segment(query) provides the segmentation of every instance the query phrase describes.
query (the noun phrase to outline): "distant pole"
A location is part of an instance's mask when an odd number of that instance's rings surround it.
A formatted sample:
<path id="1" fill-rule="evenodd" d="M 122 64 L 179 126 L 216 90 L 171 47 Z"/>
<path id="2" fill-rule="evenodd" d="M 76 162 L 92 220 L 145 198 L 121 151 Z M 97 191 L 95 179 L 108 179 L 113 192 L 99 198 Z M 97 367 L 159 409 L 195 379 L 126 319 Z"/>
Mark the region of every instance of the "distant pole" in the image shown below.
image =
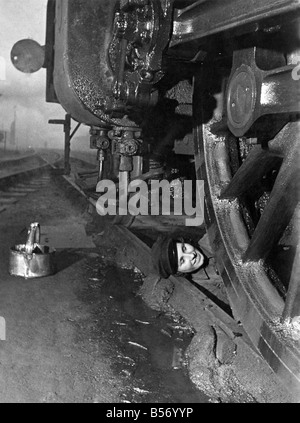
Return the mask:
<path id="1" fill-rule="evenodd" d="M 6 151 L 6 132 L 4 130 L 4 124 L 2 124 L 2 129 L 3 141 L 4 145 L 3 150 Z"/>
<path id="2" fill-rule="evenodd" d="M 70 163 L 70 144 L 71 140 L 77 131 L 81 124 L 79 122 L 71 134 L 71 115 L 67 114 L 66 114 L 64 120 L 60 119 L 51 119 L 47 122 L 50 124 L 62 124 L 64 128 L 65 137 L 64 138 L 64 163 L 65 175 L 69 175 L 71 170 Z"/>
<path id="3" fill-rule="evenodd" d="M 2 132 L 4 136 L 4 151 L 6 151 L 6 130 L 4 133 L 4 124 L 2 124 Z M 1 56 L 0 58 L 0 65 L 1 63 Z M 1 92 L 0 94 L 0 98 L 2 96 Z M 1 76 L 0 79 L 1 81 Z"/>
<path id="4" fill-rule="evenodd" d="M 17 131 L 16 132 L 17 124 L 16 126 L 17 118 L 17 105 L 15 105 L 14 108 L 14 130 L 15 146 L 15 150 L 18 151 L 18 145 L 16 133 Z"/>
<path id="5" fill-rule="evenodd" d="M 71 116 L 68 114 L 66 114 L 65 117 L 64 131 L 65 135 L 65 140 L 64 159 L 64 164 L 66 176 L 70 174 L 71 167 L 70 169 L 70 143 L 71 137 L 70 139 L 71 123 Z"/>

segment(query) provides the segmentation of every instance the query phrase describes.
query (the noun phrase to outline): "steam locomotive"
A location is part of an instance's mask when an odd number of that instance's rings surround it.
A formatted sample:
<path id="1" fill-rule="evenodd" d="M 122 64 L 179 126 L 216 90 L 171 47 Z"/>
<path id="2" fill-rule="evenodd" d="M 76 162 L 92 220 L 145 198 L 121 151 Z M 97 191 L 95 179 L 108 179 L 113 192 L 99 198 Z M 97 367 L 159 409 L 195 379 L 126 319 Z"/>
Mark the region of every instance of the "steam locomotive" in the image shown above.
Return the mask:
<path id="1" fill-rule="evenodd" d="M 98 151 L 99 177 L 117 178 L 118 172 L 126 172 L 129 178 L 155 171 L 171 152 L 194 159 L 196 178 L 205 180 L 205 224 L 228 295 L 235 319 L 242 323 L 254 346 L 288 389 L 300 395 L 300 330 L 299 167 L 300 45 L 300 4 L 298 0 L 67 0 L 48 0 L 46 42 L 43 48 L 31 40 L 23 40 L 12 48 L 12 63 L 23 72 L 34 72 L 43 66 L 47 69 L 46 101 L 59 103 L 74 120 L 90 127 L 90 145 Z"/>

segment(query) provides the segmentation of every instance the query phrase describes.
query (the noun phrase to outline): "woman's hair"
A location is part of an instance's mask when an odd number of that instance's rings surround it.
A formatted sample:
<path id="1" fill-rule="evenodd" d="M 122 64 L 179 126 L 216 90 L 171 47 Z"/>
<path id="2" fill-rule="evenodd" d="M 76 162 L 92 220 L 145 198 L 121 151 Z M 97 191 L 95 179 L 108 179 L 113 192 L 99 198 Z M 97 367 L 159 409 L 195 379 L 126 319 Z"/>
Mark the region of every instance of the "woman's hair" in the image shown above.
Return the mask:
<path id="1" fill-rule="evenodd" d="M 157 274 L 164 278 L 167 278 L 171 275 L 176 273 L 178 266 L 178 258 L 176 245 L 176 241 L 172 237 L 164 236 L 159 236 L 155 243 L 153 244 L 151 254 L 152 252 L 152 262 L 155 270 Z"/>

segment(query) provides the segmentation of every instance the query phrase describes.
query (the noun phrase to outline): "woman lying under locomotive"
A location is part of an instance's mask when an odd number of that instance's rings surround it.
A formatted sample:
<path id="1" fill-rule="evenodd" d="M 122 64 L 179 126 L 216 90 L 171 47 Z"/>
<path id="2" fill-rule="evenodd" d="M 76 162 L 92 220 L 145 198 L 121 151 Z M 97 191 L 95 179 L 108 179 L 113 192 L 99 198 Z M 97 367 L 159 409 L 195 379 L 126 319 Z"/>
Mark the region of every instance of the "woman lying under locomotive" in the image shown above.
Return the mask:
<path id="1" fill-rule="evenodd" d="M 230 308 L 228 304 L 228 300 L 226 290 L 218 273 L 213 253 L 206 233 L 198 242 L 180 238 L 173 238 L 169 236 L 159 236 L 152 248 L 152 261 L 155 273 L 159 278 L 167 278 L 171 275 L 183 276 L 199 287 L 205 294 L 226 311 L 231 314 Z"/>
<path id="2" fill-rule="evenodd" d="M 167 236 L 159 236 L 152 248 L 152 260 L 155 271 L 161 278 L 168 278 L 170 275 L 191 274 L 196 277 L 202 269 L 207 273 L 207 269 L 213 261 L 213 256 L 207 235 L 204 235 L 197 244 L 193 241 L 188 241 L 181 238 L 174 238 Z M 209 279 L 208 274 L 206 279 Z"/>

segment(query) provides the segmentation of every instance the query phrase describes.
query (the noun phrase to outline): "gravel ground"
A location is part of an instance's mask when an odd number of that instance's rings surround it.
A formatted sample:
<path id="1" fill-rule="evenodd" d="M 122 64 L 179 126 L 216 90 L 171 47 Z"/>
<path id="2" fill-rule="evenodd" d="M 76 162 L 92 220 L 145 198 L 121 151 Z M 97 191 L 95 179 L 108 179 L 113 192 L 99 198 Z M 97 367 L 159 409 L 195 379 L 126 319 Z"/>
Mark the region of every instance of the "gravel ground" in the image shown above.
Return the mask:
<path id="1" fill-rule="evenodd" d="M 195 387 L 190 380 L 182 355 L 190 342 L 192 335 L 191 327 L 177 317 L 164 315 L 147 307 L 137 293 L 142 283 L 141 274 L 134 267 L 115 261 L 115 251 L 106 246 L 96 247 L 84 230 L 88 220 L 84 205 L 78 200 L 74 206 L 73 194 L 63 187 L 62 178 L 58 176 L 55 181 L 42 180 L 40 189 L 27 195 L 1 213 L 0 230 L 1 237 L 0 254 L 0 314 L 6 320 L 6 341 L 0 341 L 0 403 L 7 403 L 90 403 L 154 402 L 167 403 L 191 402 L 196 403 L 208 402 L 209 398 Z M 40 222 L 43 240 L 56 249 L 57 274 L 43 278 L 29 279 L 8 275 L 10 246 L 25 242 L 27 228 L 34 221 Z"/>

